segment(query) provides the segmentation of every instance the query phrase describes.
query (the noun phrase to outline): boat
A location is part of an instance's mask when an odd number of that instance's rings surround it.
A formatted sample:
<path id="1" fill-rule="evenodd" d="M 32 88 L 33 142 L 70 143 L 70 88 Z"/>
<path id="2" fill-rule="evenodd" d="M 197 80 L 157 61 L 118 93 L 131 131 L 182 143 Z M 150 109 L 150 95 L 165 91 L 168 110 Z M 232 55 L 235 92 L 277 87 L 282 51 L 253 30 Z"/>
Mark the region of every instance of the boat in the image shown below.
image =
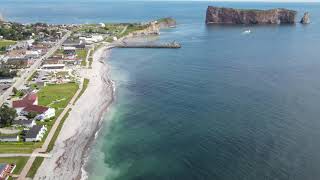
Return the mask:
<path id="1" fill-rule="evenodd" d="M 246 30 L 242 33 L 245 34 L 250 34 L 251 32 L 250 28 L 249 30 Z"/>

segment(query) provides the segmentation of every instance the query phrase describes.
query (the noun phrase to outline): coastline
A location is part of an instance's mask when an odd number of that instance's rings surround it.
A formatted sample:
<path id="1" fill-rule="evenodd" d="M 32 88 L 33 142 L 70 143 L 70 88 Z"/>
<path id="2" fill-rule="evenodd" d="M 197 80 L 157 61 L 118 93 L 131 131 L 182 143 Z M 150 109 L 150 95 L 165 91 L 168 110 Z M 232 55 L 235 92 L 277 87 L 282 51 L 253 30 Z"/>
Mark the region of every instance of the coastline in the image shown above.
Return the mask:
<path id="1" fill-rule="evenodd" d="M 85 69 L 80 72 L 83 77 L 90 79 L 89 85 L 87 89 L 74 106 L 70 112 L 69 116 L 64 124 L 61 132 L 50 155 L 52 156 L 44 160 L 37 173 L 34 179 L 87 179 L 84 168 L 90 148 L 102 124 L 104 115 L 108 110 L 114 99 L 114 94 L 115 88 L 114 83 L 110 78 L 109 71 L 110 67 L 106 61 L 111 51 L 106 44 L 94 53 L 93 58 L 92 69 Z"/>

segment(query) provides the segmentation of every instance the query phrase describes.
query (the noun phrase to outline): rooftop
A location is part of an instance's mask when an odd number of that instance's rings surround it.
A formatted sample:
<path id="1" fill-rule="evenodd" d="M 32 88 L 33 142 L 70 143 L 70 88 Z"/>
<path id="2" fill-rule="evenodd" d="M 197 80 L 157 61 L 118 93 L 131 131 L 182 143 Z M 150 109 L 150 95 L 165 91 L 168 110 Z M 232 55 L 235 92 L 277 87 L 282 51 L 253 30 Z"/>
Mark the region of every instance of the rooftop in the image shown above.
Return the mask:
<path id="1" fill-rule="evenodd" d="M 31 93 L 27 95 L 21 100 L 13 101 L 12 104 L 13 107 L 16 108 L 27 107 L 25 106 L 32 105 L 37 99 L 37 95 L 35 93 Z"/>
<path id="2" fill-rule="evenodd" d="M 33 112 L 36 113 L 42 113 L 46 112 L 49 108 L 47 107 L 35 105 L 28 105 L 22 110 L 29 113 Z"/>
<path id="3" fill-rule="evenodd" d="M 76 48 L 74 47 L 64 47 L 63 50 L 76 50 Z"/>
<path id="4" fill-rule="evenodd" d="M 43 127 L 44 126 L 36 125 L 32 127 L 27 133 L 25 137 L 28 138 L 36 138 L 38 134 Z"/>

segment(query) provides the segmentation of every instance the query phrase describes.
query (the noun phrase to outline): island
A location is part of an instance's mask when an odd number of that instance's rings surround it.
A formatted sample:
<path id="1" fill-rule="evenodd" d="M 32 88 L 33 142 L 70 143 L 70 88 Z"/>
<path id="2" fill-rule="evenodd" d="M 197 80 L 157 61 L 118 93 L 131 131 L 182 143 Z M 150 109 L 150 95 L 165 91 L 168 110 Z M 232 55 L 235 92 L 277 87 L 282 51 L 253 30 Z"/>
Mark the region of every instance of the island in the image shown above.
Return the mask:
<path id="1" fill-rule="evenodd" d="M 280 8 L 267 10 L 245 9 L 237 9 L 220 7 L 208 6 L 206 14 L 206 24 L 243 24 L 247 25 L 254 24 L 295 24 L 295 19 L 297 12 L 293 10 L 285 9 Z"/>

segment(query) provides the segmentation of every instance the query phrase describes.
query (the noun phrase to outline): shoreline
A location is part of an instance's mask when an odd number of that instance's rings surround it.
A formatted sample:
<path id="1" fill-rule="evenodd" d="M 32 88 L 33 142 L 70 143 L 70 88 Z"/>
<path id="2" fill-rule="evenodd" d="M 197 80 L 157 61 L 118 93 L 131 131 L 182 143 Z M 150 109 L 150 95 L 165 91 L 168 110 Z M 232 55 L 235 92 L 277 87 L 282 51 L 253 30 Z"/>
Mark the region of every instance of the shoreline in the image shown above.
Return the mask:
<path id="1" fill-rule="evenodd" d="M 107 61 L 109 57 L 111 49 L 108 48 L 108 45 L 104 45 L 94 53 L 93 58 L 92 69 L 87 69 L 80 71 L 83 77 L 90 79 L 89 85 L 87 89 L 74 106 L 65 122 L 53 149 L 50 153 L 51 157 L 45 159 L 38 170 L 34 179 L 87 179 L 86 174 L 85 166 L 87 162 L 91 146 L 100 130 L 103 122 L 103 116 L 107 113 L 110 106 L 114 100 L 115 86 L 110 77 L 110 67 Z M 96 94 L 100 98 L 95 98 Z M 48 169 L 52 169 L 52 171 L 48 171 Z"/>

